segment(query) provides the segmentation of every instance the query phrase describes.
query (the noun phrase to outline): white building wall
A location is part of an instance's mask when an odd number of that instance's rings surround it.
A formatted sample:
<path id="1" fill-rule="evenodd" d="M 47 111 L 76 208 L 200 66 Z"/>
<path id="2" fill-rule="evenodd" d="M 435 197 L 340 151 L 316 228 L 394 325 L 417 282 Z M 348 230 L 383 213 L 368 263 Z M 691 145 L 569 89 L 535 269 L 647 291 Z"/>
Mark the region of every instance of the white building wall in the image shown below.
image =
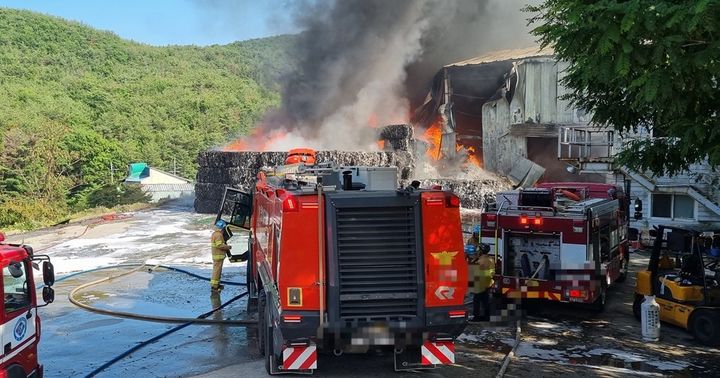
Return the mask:
<path id="1" fill-rule="evenodd" d="M 560 98 L 570 91 L 559 83 L 568 64 L 564 62 L 557 62 L 551 57 L 536 57 L 518 61 L 513 68 L 518 76 L 514 95 L 510 103 L 503 97 L 497 100 L 486 102 L 482 107 L 483 141 L 483 154 L 486 169 L 505 175 L 509 173 L 517 156 L 527 157 L 525 138 L 509 135 L 512 125 L 535 124 L 540 123 L 544 124 L 580 126 L 589 124 L 590 116 L 582 111 L 571 107 L 569 101 Z M 632 221 L 632 226 L 645 230 L 659 224 L 682 226 L 720 227 L 720 215 L 695 200 L 695 219 L 689 220 L 650 217 L 653 190 L 645 186 L 645 182 L 664 187 L 661 193 L 671 193 L 675 186 L 679 194 L 691 186 L 715 204 L 720 203 L 720 174 L 713 172 L 707 164 L 696 164 L 691 166 L 689 172 L 673 176 L 652 177 L 645 175 L 642 183 L 632 179 L 630 192 L 631 200 L 638 198 L 643 202 L 643 218 L 639 221 Z M 624 176 L 608 175 L 607 182 L 613 182 L 624 187 Z M 612 151 L 617 152 L 615 147 L 621 145 L 620 135 L 615 132 L 615 145 Z M 660 189 L 655 189 L 655 193 L 660 193 Z M 638 135 L 645 138 L 650 135 Z"/>
<path id="2" fill-rule="evenodd" d="M 510 172 L 514 164 L 514 157 L 518 156 L 527 157 L 526 144 L 524 138 L 513 136 L 509 134 L 510 126 L 510 106 L 505 98 L 503 97 L 495 101 L 486 102 L 483 106 L 482 114 L 483 130 L 483 156 L 486 169 L 506 175 Z"/>
<path id="3" fill-rule="evenodd" d="M 164 184 L 186 184 L 190 182 L 190 181 L 158 170 L 150 167 L 150 172 L 149 176 L 141 180 L 141 184 L 145 185 Z"/>

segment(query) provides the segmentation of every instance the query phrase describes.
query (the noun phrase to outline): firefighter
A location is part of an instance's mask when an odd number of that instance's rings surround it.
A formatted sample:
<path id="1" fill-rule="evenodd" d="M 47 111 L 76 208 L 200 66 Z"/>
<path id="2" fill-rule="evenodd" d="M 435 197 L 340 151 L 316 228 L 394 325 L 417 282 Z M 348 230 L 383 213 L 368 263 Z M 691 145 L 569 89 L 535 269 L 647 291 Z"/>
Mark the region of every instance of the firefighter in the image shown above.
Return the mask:
<path id="1" fill-rule="evenodd" d="M 490 248 L 487 245 L 479 244 L 476 250 L 479 255 L 476 260 L 470 262 L 470 271 L 472 280 L 472 284 L 470 292 L 473 293 L 473 316 L 472 321 L 488 321 L 490 313 L 489 299 L 490 297 L 490 288 L 493 283 L 494 268 L 495 264 L 493 260 L 489 255 Z M 482 305 L 483 311 L 482 316 L 480 316 L 480 308 Z"/>
<path id="2" fill-rule="evenodd" d="M 476 225 L 473 230 L 473 233 L 467 241 L 466 244 L 467 245 L 473 246 L 476 251 L 480 246 L 480 241 L 479 237 L 480 231 L 480 226 Z"/>
<path id="3" fill-rule="evenodd" d="M 226 222 L 222 220 L 218 220 L 215 224 L 215 228 L 216 228 L 211 237 L 211 249 L 213 264 L 213 269 L 210 282 L 212 291 L 218 291 L 223 290 L 224 286 L 220 284 L 223 264 L 227 251 L 228 253 L 232 247 L 226 244 L 223 233 L 224 228 L 227 226 Z"/>

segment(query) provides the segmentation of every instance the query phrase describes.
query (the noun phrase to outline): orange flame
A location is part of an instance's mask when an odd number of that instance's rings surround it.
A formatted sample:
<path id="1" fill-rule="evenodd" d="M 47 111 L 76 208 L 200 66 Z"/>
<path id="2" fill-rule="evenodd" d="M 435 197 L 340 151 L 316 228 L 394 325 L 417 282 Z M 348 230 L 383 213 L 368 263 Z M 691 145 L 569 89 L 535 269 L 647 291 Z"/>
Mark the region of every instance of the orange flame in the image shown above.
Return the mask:
<path id="1" fill-rule="evenodd" d="M 476 166 L 481 167 L 483 166 L 482 161 L 478 158 L 479 155 L 475 147 L 471 146 L 466 147 L 468 154 L 467 163 L 469 163 Z"/>
<path id="2" fill-rule="evenodd" d="M 369 118 L 368 123 L 369 127 L 373 128 L 377 128 L 378 126 L 378 119 L 376 114 L 374 113 L 372 113 Z"/>
<path id="3" fill-rule="evenodd" d="M 267 151 L 274 143 L 283 139 L 287 136 L 287 132 L 280 130 L 273 130 L 266 134 L 263 131 L 261 127 L 256 127 L 247 137 L 231 142 L 222 149 L 225 151 Z"/>
<path id="4" fill-rule="evenodd" d="M 442 133 L 441 120 L 437 119 L 429 128 L 427 128 L 420 139 L 424 141 L 430 145 L 426 153 L 428 157 L 432 160 L 439 160 L 441 155 L 440 150 L 442 137 Z"/>

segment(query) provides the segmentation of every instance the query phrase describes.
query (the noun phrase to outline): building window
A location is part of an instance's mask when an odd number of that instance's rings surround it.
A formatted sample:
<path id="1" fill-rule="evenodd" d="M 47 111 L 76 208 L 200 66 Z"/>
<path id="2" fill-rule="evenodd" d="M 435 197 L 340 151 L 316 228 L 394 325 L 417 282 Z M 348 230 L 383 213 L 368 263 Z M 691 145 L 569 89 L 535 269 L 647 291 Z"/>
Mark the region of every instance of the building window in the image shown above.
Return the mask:
<path id="1" fill-rule="evenodd" d="M 651 216 L 661 218 L 684 219 L 695 219 L 695 201 L 690 197 L 686 195 L 674 194 L 652 194 L 652 211 Z"/>

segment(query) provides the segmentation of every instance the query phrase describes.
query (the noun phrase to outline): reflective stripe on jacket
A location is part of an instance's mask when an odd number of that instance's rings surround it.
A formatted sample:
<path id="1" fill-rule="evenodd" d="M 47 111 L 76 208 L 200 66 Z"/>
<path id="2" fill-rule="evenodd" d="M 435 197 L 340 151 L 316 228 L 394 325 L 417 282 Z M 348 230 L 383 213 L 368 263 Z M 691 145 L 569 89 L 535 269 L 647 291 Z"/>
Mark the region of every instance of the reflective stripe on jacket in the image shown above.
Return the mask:
<path id="1" fill-rule="evenodd" d="M 223 260 L 226 255 L 227 246 L 224 239 L 222 232 L 218 230 L 213 232 L 211 239 L 211 247 L 212 257 L 214 261 L 219 260 Z"/>

